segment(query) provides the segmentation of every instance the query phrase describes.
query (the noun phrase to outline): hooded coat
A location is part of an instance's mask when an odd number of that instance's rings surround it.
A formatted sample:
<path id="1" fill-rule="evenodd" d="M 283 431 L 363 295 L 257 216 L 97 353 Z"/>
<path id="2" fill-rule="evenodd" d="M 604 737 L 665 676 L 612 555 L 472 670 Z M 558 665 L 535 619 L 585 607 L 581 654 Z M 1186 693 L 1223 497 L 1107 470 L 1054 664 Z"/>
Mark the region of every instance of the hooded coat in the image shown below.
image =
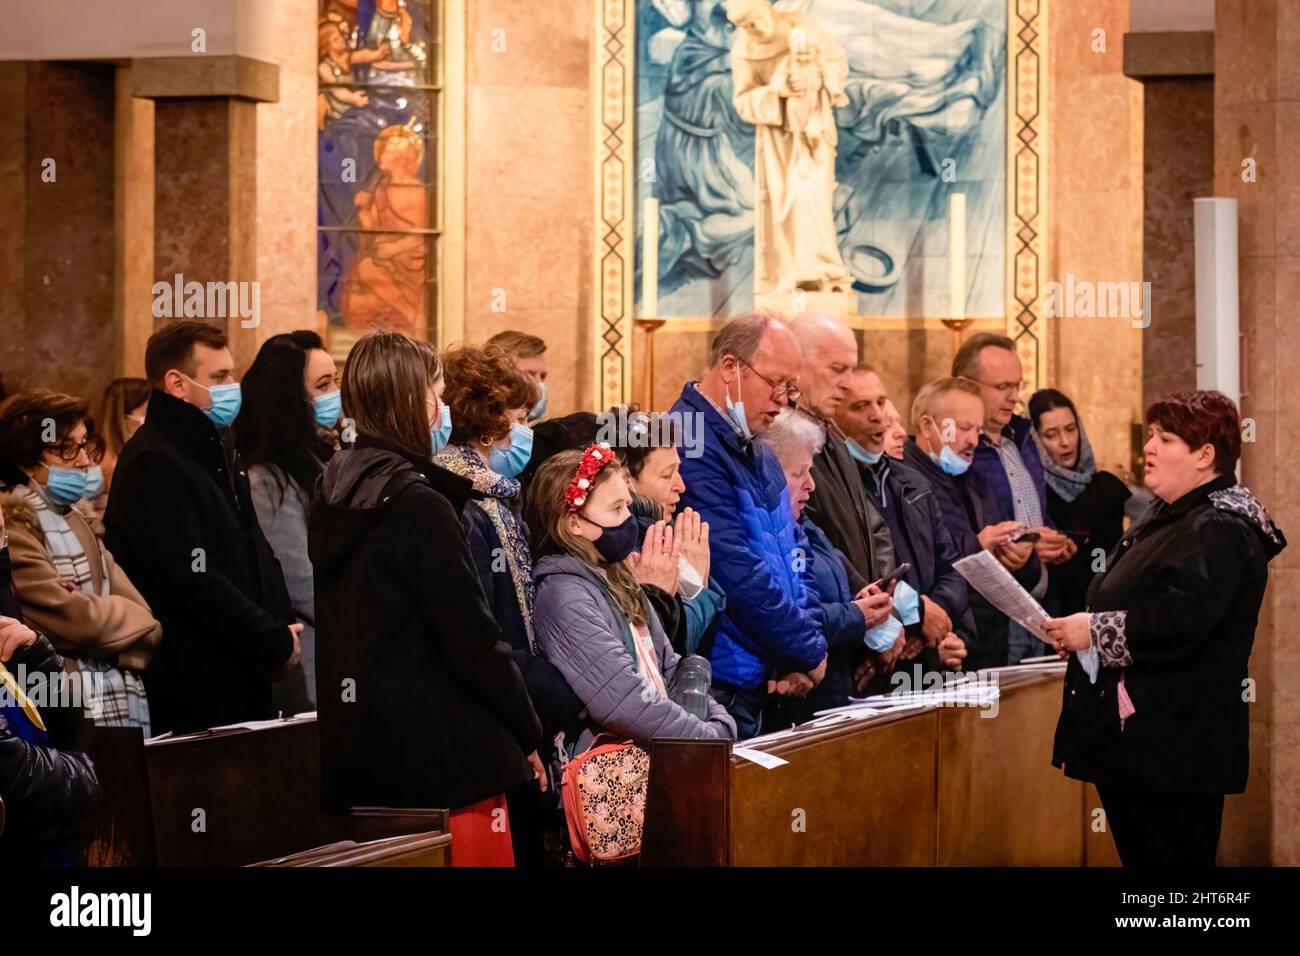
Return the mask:
<path id="1" fill-rule="evenodd" d="M 309 551 L 316 578 L 318 713 L 325 803 L 330 807 L 371 806 L 460 808 L 506 792 L 532 778 L 525 756 L 537 750 L 542 732 L 512 651 L 490 611 L 471 558 L 460 519 L 472 483 L 423 459 L 412 457 L 380 441 L 362 435 L 353 448 L 337 452 L 323 474 L 309 520 Z"/>
<path id="2" fill-rule="evenodd" d="M 1064 681 L 1062 712 L 1056 730 L 1053 763 L 1071 777 L 1107 786 L 1210 795 L 1242 792 L 1247 784 L 1249 748 L 1248 662 L 1268 576 L 1268 563 L 1287 543 L 1260 503 L 1228 473 L 1188 493 L 1173 503 L 1157 505 L 1122 538 L 1089 588 L 1087 600 L 1093 642 L 1102 662 L 1097 683 L 1092 683 L 1073 654 Z M 1125 719 L 1120 718 L 1118 698 L 1121 679 L 1134 711 Z"/>

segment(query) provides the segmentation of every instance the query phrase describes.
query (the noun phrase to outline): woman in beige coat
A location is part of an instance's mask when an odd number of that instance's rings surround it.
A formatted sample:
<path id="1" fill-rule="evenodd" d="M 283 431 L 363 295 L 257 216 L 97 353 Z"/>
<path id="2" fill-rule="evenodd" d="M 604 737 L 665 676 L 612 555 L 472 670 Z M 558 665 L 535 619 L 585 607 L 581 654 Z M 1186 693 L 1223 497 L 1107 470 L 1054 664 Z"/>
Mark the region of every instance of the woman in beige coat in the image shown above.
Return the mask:
<path id="1" fill-rule="evenodd" d="M 95 436 L 85 401 L 44 390 L 18 394 L 0 406 L 0 512 L 8 535 L 13 581 L 28 623 L 48 636 L 59 653 L 76 661 L 82 675 L 83 704 L 96 724 L 139 727 L 149 736 L 148 706 L 141 677 L 163 635 L 147 604 L 96 536 L 79 503 L 99 493 L 98 463 L 103 445 Z"/>

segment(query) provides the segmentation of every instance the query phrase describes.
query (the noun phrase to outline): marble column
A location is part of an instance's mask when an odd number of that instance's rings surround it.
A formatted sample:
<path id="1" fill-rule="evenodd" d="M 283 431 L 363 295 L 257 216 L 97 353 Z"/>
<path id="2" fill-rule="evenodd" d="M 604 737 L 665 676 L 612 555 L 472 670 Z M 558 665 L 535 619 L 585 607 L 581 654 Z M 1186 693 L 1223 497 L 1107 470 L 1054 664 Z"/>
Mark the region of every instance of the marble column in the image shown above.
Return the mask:
<path id="1" fill-rule="evenodd" d="M 182 282 L 251 284 L 238 293 L 248 305 L 261 300 L 257 255 L 257 102 L 274 102 L 278 97 L 278 67 L 238 57 L 144 59 L 132 62 L 134 95 L 155 100 L 154 280 L 174 287 L 178 274 Z M 242 314 L 235 301 L 213 314 L 186 316 L 174 301 L 171 316 L 154 314 L 155 327 L 182 317 L 198 317 L 226 330 L 238 369 L 248 368 L 263 337 L 259 330 L 261 314 Z"/>
<path id="2" fill-rule="evenodd" d="M 1295 540 L 1300 536 L 1300 476 L 1291 465 L 1300 454 L 1300 425 L 1292 412 L 1300 399 L 1300 327 L 1294 319 L 1294 303 L 1300 299 L 1300 170 L 1292 159 L 1300 150 L 1300 3 L 1295 0 L 1217 0 L 1215 50 L 1215 194 L 1239 200 L 1240 314 L 1243 343 L 1242 414 L 1254 424 L 1253 440 L 1244 445 L 1242 479 L 1271 510 L 1279 526 Z M 1250 664 L 1250 675 L 1257 683 L 1257 698 L 1251 709 L 1251 781 L 1247 794 L 1229 799 L 1224 831 L 1248 820 L 1249 838 L 1241 847 L 1221 846 L 1220 861 L 1300 865 L 1300 698 L 1292 691 L 1300 682 L 1300 548 L 1293 544 L 1270 564 L 1270 579 Z"/>

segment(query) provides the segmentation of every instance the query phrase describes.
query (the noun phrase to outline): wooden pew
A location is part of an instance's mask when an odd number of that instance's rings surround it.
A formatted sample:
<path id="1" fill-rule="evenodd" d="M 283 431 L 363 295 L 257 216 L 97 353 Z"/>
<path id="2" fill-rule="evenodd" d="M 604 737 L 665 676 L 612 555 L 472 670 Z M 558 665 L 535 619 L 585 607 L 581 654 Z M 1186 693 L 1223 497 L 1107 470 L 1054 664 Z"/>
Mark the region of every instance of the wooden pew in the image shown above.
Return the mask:
<path id="1" fill-rule="evenodd" d="M 438 809 L 356 808 L 349 813 L 326 812 L 322 807 L 319 736 L 315 718 L 285 720 L 259 729 L 229 729 L 144 743 L 138 730 L 96 727 L 88 750 L 99 772 L 103 798 L 82 833 L 77 862 L 89 865 L 241 866 L 341 841 L 364 841 L 447 829 L 445 811 Z"/>
<path id="2" fill-rule="evenodd" d="M 935 744 L 938 714 L 931 710 L 895 715 L 857 726 L 841 725 L 754 747 L 790 762 L 771 770 L 734 755 L 729 741 L 653 741 L 641 861 L 643 865 L 742 866 L 799 865 L 932 865 L 935 858 Z"/>
<path id="3" fill-rule="evenodd" d="M 346 841 L 251 865 L 255 867 L 285 868 L 308 867 L 445 867 L 451 865 L 451 834 L 436 831 L 365 842 Z"/>
<path id="4" fill-rule="evenodd" d="M 939 711 L 937 864 L 947 866 L 1078 866 L 1084 862 L 1084 785 L 1051 766 L 1053 738 L 1061 707 L 1062 680 L 1059 675 L 1034 675 L 1021 672 L 999 675 L 1000 699 L 996 717 L 975 708 L 944 708 Z"/>
<path id="5" fill-rule="evenodd" d="M 732 743 L 712 741 L 653 741 L 641 862 L 646 866 L 866 865 L 1082 865 L 1085 861 L 1085 799 L 1083 786 L 1050 765 L 1051 745 L 1060 703 L 1062 677 L 1059 673 L 1010 672 L 999 675 L 1001 694 L 996 717 L 981 718 L 981 708 L 935 706 L 743 744 L 790 762 L 771 771 L 732 753 Z"/>

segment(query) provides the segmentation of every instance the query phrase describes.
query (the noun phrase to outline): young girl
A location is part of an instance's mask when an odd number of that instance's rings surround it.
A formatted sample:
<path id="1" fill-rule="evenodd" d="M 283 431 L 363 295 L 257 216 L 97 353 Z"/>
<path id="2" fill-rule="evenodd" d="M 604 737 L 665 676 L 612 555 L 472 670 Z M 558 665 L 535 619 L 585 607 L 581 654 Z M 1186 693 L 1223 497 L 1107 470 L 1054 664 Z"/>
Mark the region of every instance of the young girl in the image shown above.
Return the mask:
<path id="1" fill-rule="evenodd" d="M 626 479 L 609 445 L 593 444 L 583 452 L 569 451 L 554 456 L 540 468 L 529 490 L 528 523 L 534 535 L 536 592 L 533 628 L 544 655 L 562 672 L 596 726 L 645 746 L 655 737 L 735 739 L 735 723 L 722 707 L 709 698 L 707 721 L 696 718 L 672 700 L 679 659 L 638 582 L 661 578 L 670 593 L 675 582 L 680 554 L 671 527 L 660 521 L 647 530 L 639 556 L 634 553 L 639 535 Z M 575 728 L 579 753 L 585 746 L 592 727 Z"/>

